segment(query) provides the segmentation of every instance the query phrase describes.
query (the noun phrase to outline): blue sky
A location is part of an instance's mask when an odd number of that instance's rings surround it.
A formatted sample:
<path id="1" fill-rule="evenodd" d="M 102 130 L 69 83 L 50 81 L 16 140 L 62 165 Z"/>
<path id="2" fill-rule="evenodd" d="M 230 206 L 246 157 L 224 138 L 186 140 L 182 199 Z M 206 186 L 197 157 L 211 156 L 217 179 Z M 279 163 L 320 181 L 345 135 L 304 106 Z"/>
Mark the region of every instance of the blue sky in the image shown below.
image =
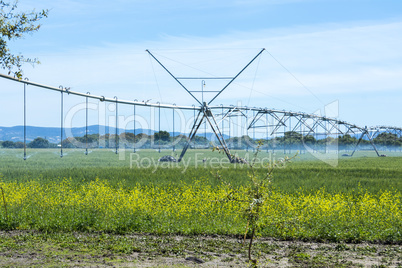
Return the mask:
<path id="1" fill-rule="evenodd" d="M 73 90 L 123 99 L 134 99 L 191 106 L 195 102 L 150 58 L 144 49 L 149 49 L 176 75 L 196 76 L 206 74 L 217 76 L 233 76 L 264 47 L 268 50 L 240 76 L 238 80 L 217 99 L 215 104 L 237 104 L 300 111 L 312 113 L 335 101 L 339 101 L 339 118 L 362 126 L 385 125 L 402 126 L 402 90 L 402 0 L 299 0 L 177 1 L 139 1 L 119 0 L 115 1 L 35 0 L 19 0 L 19 6 L 23 10 L 46 8 L 50 10 L 49 18 L 43 20 L 40 31 L 10 44 L 12 50 L 30 57 L 38 57 L 42 63 L 32 68 L 29 64 L 24 67 L 25 75 L 32 81 L 55 86 L 64 85 Z M 59 96 L 45 91 L 32 89 L 29 93 L 29 125 L 58 126 Z M 1 101 L 1 110 L 7 114 L 0 126 L 21 125 L 21 87 L 0 80 L 1 89 L 7 98 Z M 206 88 L 212 90 L 219 89 L 223 86 L 220 82 L 207 81 Z M 67 108 L 84 100 L 72 97 L 66 101 Z M 199 81 L 187 85 L 191 88 L 200 89 Z M 122 113 L 131 111 L 131 107 L 121 108 Z"/>

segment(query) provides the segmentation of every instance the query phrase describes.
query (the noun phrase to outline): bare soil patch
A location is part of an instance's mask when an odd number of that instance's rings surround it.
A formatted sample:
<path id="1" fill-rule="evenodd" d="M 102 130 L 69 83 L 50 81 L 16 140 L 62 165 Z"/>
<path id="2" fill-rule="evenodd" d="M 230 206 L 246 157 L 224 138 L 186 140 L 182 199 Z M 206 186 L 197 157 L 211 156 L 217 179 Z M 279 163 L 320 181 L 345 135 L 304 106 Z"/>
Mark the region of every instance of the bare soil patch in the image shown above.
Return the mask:
<path id="1" fill-rule="evenodd" d="M 48 233 L 25 231 L 0 231 L 0 267 L 7 267 L 247 267 L 247 247 L 241 238 L 222 236 L 189 236 L 136 234 L 122 235 L 99 233 Z M 258 258 L 260 267 L 402 267 L 402 246 L 364 243 L 358 244 L 305 242 L 297 241 L 280 241 L 268 238 L 258 238 L 253 251 L 254 256 Z"/>

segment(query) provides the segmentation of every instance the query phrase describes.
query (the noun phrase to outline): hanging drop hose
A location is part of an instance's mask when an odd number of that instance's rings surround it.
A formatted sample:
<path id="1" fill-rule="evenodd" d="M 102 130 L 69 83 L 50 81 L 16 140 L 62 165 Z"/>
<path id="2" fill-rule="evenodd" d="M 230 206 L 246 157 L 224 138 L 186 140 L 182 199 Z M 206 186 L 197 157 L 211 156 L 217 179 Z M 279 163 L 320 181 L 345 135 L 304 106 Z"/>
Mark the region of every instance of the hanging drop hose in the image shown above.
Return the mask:
<path id="1" fill-rule="evenodd" d="M 136 140 L 135 142 L 136 136 L 136 105 L 133 105 L 134 109 L 133 107 L 134 123 L 133 136 L 134 134 L 133 141 L 133 152 L 136 153 L 136 146 L 135 144 Z M 134 102 L 136 102 L 139 100 L 135 99 Z"/>
<path id="2" fill-rule="evenodd" d="M 85 155 L 88 155 L 88 96 L 86 98 L 86 133 L 85 137 L 87 138 L 85 138 L 86 144 L 86 148 Z M 87 92 L 87 94 L 90 95 L 90 92 Z"/>
<path id="3" fill-rule="evenodd" d="M 116 120 L 115 125 L 116 123 L 115 139 L 115 154 L 118 154 L 119 139 L 118 132 L 118 100 L 117 96 L 114 96 L 114 98 L 116 101 L 115 107 L 116 111 L 115 109 L 116 115 L 115 113 Z"/>
<path id="4" fill-rule="evenodd" d="M 28 84 L 24 83 L 24 112 L 23 110 L 24 116 L 24 155 L 23 159 L 25 160 L 27 159 L 26 154 L 26 89 L 27 85 Z M 26 81 L 28 81 L 28 78 L 25 78 Z"/>
<path id="5" fill-rule="evenodd" d="M 61 89 L 60 93 L 61 91 L 61 122 L 60 135 L 61 139 L 60 146 L 61 144 L 60 152 L 60 156 L 62 159 L 63 155 L 63 109 L 64 111 L 63 104 L 63 86 L 59 86 L 60 90 Z"/>

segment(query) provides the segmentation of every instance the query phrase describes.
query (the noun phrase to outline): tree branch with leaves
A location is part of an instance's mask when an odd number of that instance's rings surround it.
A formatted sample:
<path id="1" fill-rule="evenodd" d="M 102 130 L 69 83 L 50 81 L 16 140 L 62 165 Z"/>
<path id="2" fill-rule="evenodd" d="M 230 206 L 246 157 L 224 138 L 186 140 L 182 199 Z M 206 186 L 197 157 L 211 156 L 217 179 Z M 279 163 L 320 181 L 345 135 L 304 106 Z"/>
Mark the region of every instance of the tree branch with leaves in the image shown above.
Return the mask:
<path id="1" fill-rule="evenodd" d="M 14 40 L 23 38 L 26 35 L 38 31 L 40 28 L 39 20 L 48 16 L 48 10 L 44 10 L 37 12 L 34 10 L 27 12 L 19 12 L 17 9 L 18 1 L 11 3 L 6 1 L 0 0 L 0 64 L 2 68 L 8 70 L 8 75 L 12 74 L 21 79 L 23 74 L 22 68 L 22 64 L 26 63 L 35 64 L 39 63 L 38 59 L 34 58 L 27 58 L 20 54 L 16 55 L 9 50 L 8 42 Z"/>

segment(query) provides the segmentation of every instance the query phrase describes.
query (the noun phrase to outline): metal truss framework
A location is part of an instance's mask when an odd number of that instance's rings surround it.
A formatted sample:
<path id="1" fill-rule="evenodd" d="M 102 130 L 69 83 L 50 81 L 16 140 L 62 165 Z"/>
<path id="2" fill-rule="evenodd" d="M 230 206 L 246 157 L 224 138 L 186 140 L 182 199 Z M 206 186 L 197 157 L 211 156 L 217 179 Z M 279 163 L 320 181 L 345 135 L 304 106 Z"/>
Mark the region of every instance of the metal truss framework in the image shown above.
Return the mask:
<path id="1" fill-rule="evenodd" d="M 372 140 L 381 133 L 386 132 L 397 135 L 395 137 L 402 137 L 402 128 L 389 126 L 361 127 L 338 119 L 312 114 L 264 108 L 227 106 L 222 105 L 218 106 L 209 106 L 215 99 L 224 90 L 265 50 L 263 48 L 235 77 L 225 78 L 230 80 L 223 89 L 211 92 L 217 94 L 208 102 L 200 101 L 188 90 L 178 80 L 187 78 L 177 78 L 165 68 L 173 78 L 177 80 L 182 87 L 196 99 L 200 106 L 181 106 L 175 105 L 124 100 L 119 99 L 115 96 L 114 98 L 108 98 L 104 96 L 98 96 L 69 90 L 69 88 L 61 87 L 55 87 L 16 78 L 8 75 L 0 74 L 0 77 L 6 79 L 23 84 L 24 88 L 24 159 L 26 159 L 26 86 L 33 86 L 59 92 L 61 93 L 61 138 L 63 134 L 63 96 L 66 94 L 79 96 L 85 98 L 86 104 L 86 124 L 88 124 L 88 99 L 94 99 L 103 102 L 108 102 L 117 104 L 132 105 L 134 109 L 134 118 L 136 106 L 141 106 L 160 109 L 185 110 L 190 110 L 194 111 L 194 116 L 198 112 L 184 148 L 181 153 L 179 161 L 183 158 L 198 130 L 203 122 L 207 122 L 216 136 L 221 150 L 223 150 L 231 162 L 237 161 L 231 154 L 219 125 L 223 128 L 224 120 L 230 120 L 231 117 L 240 117 L 245 118 L 246 124 L 244 127 L 247 131 L 252 130 L 261 129 L 265 130 L 267 139 L 277 136 L 281 136 L 288 132 L 296 132 L 305 137 L 311 135 L 317 138 L 335 137 L 348 134 L 360 137 L 351 155 L 352 156 L 365 136 L 369 140 L 377 155 L 381 156 Z M 117 124 L 116 127 L 116 154 L 118 149 L 117 140 Z M 60 157 L 63 157 L 63 148 L 61 143 Z M 116 119 L 118 115 L 118 110 L 116 106 Z M 86 136 L 88 133 L 88 125 L 86 128 Z M 135 134 L 135 120 L 134 122 L 134 136 Z M 205 78 L 194 78 L 197 79 L 207 79 Z M 163 68 L 164 66 L 158 61 Z M 153 55 L 148 51 L 152 57 Z"/>
<path id="2" fill-rule="evenodd" d="M 377 126 L 368 128 L 368 131 L 370 136 L 372 140 L 382 133 L 386 133 L 393 134 L 395 137 L 395 139 L 400 138 L 402 137 L 402 128 L 389 126 L 379 125 L 381 126 Z"/>
<path id="3" fill-rule="evenodd" d="M 218 141 L 221 147 L 231 162 L 237 161 L 231 154 L 214 115 L 213 110 L 218 109 L 222 110 L 221 116 L 222 123 L 225 118 L 237 116 L 242 116 L 246 117 L 248 122 L 248 112 L 250 109 L 253 113 L 251 122 L 246 129 L 265 128 L 267 133 L 267 140 L 269 128 L 271 133 L 270 136 L 278 134 L 286 134 L 286 127 L 291 132 L 298 132 L 306 136 L 313 134 L 317 135 L 322 133 L 325 137 L 336 135 L 356 134 L 361 133 L 360 137 L 352 154 L 352 156 L 365 135 L 368 139 L 379 157 L 380 155 L 367 128 L 362 128 L 352 124 L 332 118 L 324 117 L 312 114 L 289 112 L 258 108 L 236 107 L 230 106 L 225 114 L 223 106 L 219 107 L 208 107 L 227 87 L 265 51 L 263 48 L 243 69 L 233 77 L 213 77 L 212 79 L 227 79 L 231 80 L 220 90 L 216 91 L 208 91 L 208 93 L 217 93 L 208 103 L 204 101 L 204 89 L 201 90 L 202 96 L 201 101 L 192 94 L 195 92 L 201 92 L 188 90 L 181 82 L 182 79 L 196 79 L 204 81 L 203 79 L 211 79 L 207 77 L 203 78 L 198 77 L 175 77 L 148 49 L 146 52 L 189 94 L 201 105 L 198 115 L 190 132 L 187 143 L 180 156 L 179 161 L 180 162 L 201 125 L 204 120 L 208 122 Z M 265 124 L 258 124 L 265 114 Z M 296 119 L 296 123 L 292 127 L 291 122 L 291 118 Z M 272 124 L 269 124 L 269 119 L 271 119 Z M 279 131 L 283 128 L 283 132 Z"/>
<path id="4" fill-rule="evenodd" d="M 270 136 L 277 134 L 285 134 L 285 132 L 296 132 L 305 136 L 314 135 L 326 138 L 329 137 L 336 137 L 342 135 L 360 135 L 357 143 L 351 155 L 352 156 L 365 135 L 379 157 L 380 155 L 373 141 L 373 136 L 368 128 L 363 128 L 351 123 L 334 118 L 298 112 L 294 112 L 266 109 L 258 109 L 258 112 L 252 120 L 248 128 L 266 128 L 271 130 Z M 271 124 L 258 124 L 263 116 L 264 115 L 272 120 L 266 119 L 265 123 L 272 122 Z M 296 123 L 292 127 L 291 120 L 296 120 Z"/>
<path id="5" fill-rule="evenodd" d="M 389 126 L 374 126 L 376 127 L 371 127 L 368 129 L 372 138 L 374 139 L 377 136 L 382 133 L 388 133 L 396 135 L 396 137 L 401 137 L 402 135 L 402 128 L 395 127 Z"/>

